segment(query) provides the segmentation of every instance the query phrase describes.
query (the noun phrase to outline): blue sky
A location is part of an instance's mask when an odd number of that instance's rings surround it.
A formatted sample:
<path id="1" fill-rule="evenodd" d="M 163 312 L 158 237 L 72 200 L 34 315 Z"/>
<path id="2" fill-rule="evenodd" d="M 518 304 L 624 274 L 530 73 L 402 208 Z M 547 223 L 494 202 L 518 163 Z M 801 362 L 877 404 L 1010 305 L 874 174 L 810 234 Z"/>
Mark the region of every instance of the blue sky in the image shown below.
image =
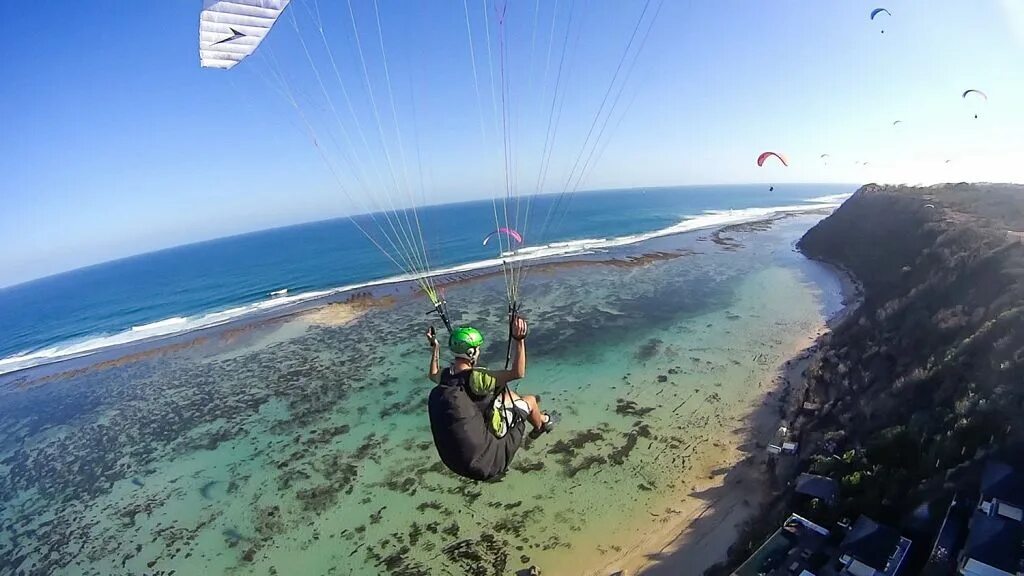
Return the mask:
<path id="1" fill-rule="evenodd" d="M 355 44 L 346 3 L 319 0 L 329 55 L 313 21 L 314 0 L 295 0 L 256 55 L 229 72 L 199 68 L 197 54 L 198 2 L 65 1 L 8 3 L 0 9 L 0 56 L 4 61 L 0 108 L 4 136 L 0 141 L 0 285 L 175 244 L 401 204 L 500 196 L 505 188 L 500 107 L 499 33 L 494 1 L 468 0 L 480 99 L 474 86 L 463 3 L 380 0 L 381 25 L 395 107 L 391 110 L 372 1 L 352 0 L 380 124 L 379 132 Z M 666 0 L 646 42 L 617 102 L 581 188 L 748 182 L 849 182 L 1024 181 L 1024 66 L 1024 1 L 884 2 L 893 15 L 867 20 L 876 3 L 801 1 L 775 2 Z M 543 192 L 562 190 L 582 145 L 645 0 L 509 0 L 504 23 L 513 181 L 521 194 L 536 187 L 562 39 L 568 29 L 570 47 L 561 91 L 564 100 Z M 792 166 L 756 168 L 755 155 L 769 149 L 787 153 Z M 350 114 L 329 61 L 333 54 L 354 106 Z M 961 100 L 966 88 L 980 88 L 990 96 L 987 103 Z M 546 59 L 552 20 L 555 29 L 551 61 Z M 282 97 L 281 90 L 294 94 L 298 109 Z M 313 144 L 306 122 L 312 126 L 323 157 Z M 347 190 L 341 193 L 328 161 Z M 488 68 L 486 33 L 492 41 Z M 347 146 L 343 129 L 357 146 Z"/>

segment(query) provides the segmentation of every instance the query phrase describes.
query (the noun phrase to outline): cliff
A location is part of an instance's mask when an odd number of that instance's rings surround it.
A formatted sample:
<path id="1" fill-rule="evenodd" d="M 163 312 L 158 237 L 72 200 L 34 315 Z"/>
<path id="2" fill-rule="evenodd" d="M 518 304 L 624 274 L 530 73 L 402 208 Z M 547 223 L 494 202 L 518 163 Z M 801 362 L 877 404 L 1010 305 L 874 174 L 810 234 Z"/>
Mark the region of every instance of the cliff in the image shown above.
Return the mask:
<path id="1" fill-rule="evenodd" d="M 952 491 L 972 487 L 982 462 L 993 455 L 1022 464 L 1024 431 L 1019 423 L 1024 403 L 1024 186 L 995 184 L 958 184 L 927 187 L 865 185 L 828 217 L 806 233 L 797 245 L 806 255 L 849 271 L 863 286 L 863 302 L 821 339 L 805 373 L 805 388 L 795 388 L 797 407 L 808 401 L 812 410 L 799 410 L 790 415 L 790 429 L 798 432 L 803 460 L 783 473 L 776 498 L 731 552 L 729 565 L 740 563 L 791 510 L 829 526 L 864 513 L 921 540 L 913 564 L 922 564 Z M 835 509 L 794 497 L 789 482 L 798 470 L 830 476 L 840 483 L 840 500 Z M 725 564 L 709 572 L 725 574 Z"/>
<path id="2" fill-rule="evenodd" d="M 839 514 L 861 512 L 898 524 L 903 515 L 942 488 L 958 468 L 1018 441 L 1022 432 L 1014 427 L 1024 408 L 1024 248 L 1024 186 L 959 184 L 923 188 L 866 186 L 805 235 L 797 245 L 807 256 L 842 266 L 862 282 L 864 303 L 824 339 L 820 353 L 808 372 L 806 398 L 824 407 L 807 425 L 808 440 L 816 440 L 823 452 L 816 455 L 811 470 L 833 476 L 842 483 L 846 506 Z"/>

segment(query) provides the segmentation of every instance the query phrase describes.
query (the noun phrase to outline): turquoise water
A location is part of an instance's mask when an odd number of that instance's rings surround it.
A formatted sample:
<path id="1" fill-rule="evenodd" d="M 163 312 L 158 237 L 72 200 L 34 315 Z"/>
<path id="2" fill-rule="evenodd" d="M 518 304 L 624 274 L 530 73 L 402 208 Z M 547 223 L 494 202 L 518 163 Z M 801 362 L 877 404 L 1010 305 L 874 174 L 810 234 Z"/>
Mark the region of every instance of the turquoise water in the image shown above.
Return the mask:
<path id="1" fill-rule="evenodd" d="M 749 410 L 760 404 L 777 367 L 840 306 L 839 283 L 830 273 L 793 251 L 793 242 L 821 216 L 807 214 L 777 221 L 768 229 L 729 232 L 735 243 L 713 243 L 705 232 L 655 239 L 609 255 L 612 261 L 550 267 L 527 275 L 522 297 L 531 326 L 528 374 L 518 391 L 542 395 L 544 405 L 561 411 L 566 421 L 557 431 L 525 446 L 504 482 L 480 485 L 455 478 L 439 464 L 431 442 L 424 401 L 431 385 L 423 376 L 429 355 L 420 335 L 428 320 L 422 298 L 404 295 L 337 326 L 299 315 L 236 330 L 139 361 L 0 390 L 0 573 L 115 574 L 507 574 L 534 564 L 553 574 L 587 573 L 613 561 L 652 528 L 652 516 L 681 505 L 709 471 L 737 460 Z M 459 321 L 477 324 L 491 339 L 483 363 L 504 361 L 504 283 L 499 275 L 449 287 L 448 298 L 459 303 Z M 628 257 L 664 251 L 673 257 L 629 266 Z"/>
<path id="2" fill-rule="evenodd" d="M 376 226 L 380 214 L 291 226 L 189 245 L 96 265 L 0 290 L 0 375 L 27 368 L 130 344 L 281 310 L 340 287 L 390 279 L 403 272 L 359 231 L 357 223 L 383 246 L 389 245 Z M 638 237 L 665 233 L 684 223 L 694 226 L 723 218 L 707 211 L 733 210 L 726 218 L 742 220 L 775 207 L 803 204 L 830 195 L 849 193 L 853 187 L 833 184 L 781 185 L 772 193 L 757 185 L 697 186 L 578 193 L 562 204 L 555 195 L 535 197 L 533 225 L 525 220 L 516 226 L 524 235 L 523 256 L 529 258 L 578 253 Z M 418 212 L 432 270 L 495 266 L 500 241 L 482 245 L 483 238 L 496 228 L 491 200 L 425 207 Z M 270 293 L 287 290 L 287 297 L 270 297 Z M 542 226 L 551 214 L 551 225 Z"/>

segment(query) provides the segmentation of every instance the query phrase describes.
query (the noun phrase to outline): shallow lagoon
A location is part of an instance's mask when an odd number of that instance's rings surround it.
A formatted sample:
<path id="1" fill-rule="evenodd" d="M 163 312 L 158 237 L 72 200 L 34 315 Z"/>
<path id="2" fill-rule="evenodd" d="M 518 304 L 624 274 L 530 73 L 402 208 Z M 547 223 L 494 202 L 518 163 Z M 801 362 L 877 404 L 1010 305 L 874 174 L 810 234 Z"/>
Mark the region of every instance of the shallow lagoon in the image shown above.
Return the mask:
<path id="1" fill-rule="evenodd" d="M 459 480 L 442 468 L 433 449 L 424 405 L 430 384 L 423 376 L 429 354 L 421 335 L 428 319 L 424 300 L 401 293 L 342 325 L 325 324 L 300 315 L 235 329 L 150 358 L 37 383 L 24 379 L 0 393 L 0 572 L 87 574 L 506 574 L 536 564 L 550 573 L 567 574 L 602 565 L 638 542 L 645 528 L 692 492 L 695 480 L 737 458 L 727 447 L 741 434 L 751 407 L 760 404 L 778 366 L 840 306 L 839 282 L 831 273 L 793 251 L 793 242 L 822 215 L 803 215 L 723 232 L 713 243 L 708 232 L 658 239 L 607 254 L 607 259 L 539 268 L 526 276 L 522 295 L 531 324 L 528 376 L 517 388 L 542 395 L 545 407 L 561 410 L 565 423 L 555 432 L 525 446 L 503 483 L 477 484 Z M 461 322 L 477 324 L 490 337 L 483 363 L 504 363 L 504 284 L 499 274 L 451 285 L 446 293 Z"/>

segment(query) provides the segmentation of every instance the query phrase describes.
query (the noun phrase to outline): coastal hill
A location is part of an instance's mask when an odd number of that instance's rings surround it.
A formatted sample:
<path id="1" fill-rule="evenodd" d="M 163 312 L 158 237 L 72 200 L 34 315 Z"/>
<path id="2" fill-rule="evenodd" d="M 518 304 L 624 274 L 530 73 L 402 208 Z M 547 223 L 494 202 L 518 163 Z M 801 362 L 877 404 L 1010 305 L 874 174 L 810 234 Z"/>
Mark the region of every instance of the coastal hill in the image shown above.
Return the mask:
<path id="1" fill-rule="evenodd" d="M 789 423 L 801 445 L 799 463 L 778 472 L 776 496 L 730 551 L 730 561 L 708 572 L 720 575 L 744 560 L 791 511 L 803 514 L 826 526 L 863 515 L 897 528 L 921 544 L 911 548 L 910 574 L 925 563 L 936 531 L 954 491 L 975 490 L 983 463 L 993 456 L 1023 466 L 1021 415 L 1024 405 L 1024 185 L 959 183 L 924 187 L 865 185 L 800 240 L 797 247 L 808 256 L 847 271 L 860 285 L 861 299 L 820 339 L 807 364 L 803 387 L 794 388 Z M 798 471 L 822 475 L 836 480 L 840 497 L 832 507 L 794 497 L 792 479 Z"/>
<path id="2" fill-rule="evenodd" d="M 1019 425 L 1024 403 L 1024 186 L 999 184 L 953 184 L 928 187 L 866 185 L 806 234 L 797 245 L 806 255 L 846 270 L 861 283 L 863 301 L 823 338 L 808 368 L 802 402 L 821 407 L 796 419 L 807 460 L 802 467 L 839 481 L 842 496 L 838 507 L 826 514 L 829 520 L 865 515 L 906 529 L 912 511 L 938 504 L 952 491 L 972 482 L 982 460 L 992 455 L 1014 460 L 1023 431 Z"/>

